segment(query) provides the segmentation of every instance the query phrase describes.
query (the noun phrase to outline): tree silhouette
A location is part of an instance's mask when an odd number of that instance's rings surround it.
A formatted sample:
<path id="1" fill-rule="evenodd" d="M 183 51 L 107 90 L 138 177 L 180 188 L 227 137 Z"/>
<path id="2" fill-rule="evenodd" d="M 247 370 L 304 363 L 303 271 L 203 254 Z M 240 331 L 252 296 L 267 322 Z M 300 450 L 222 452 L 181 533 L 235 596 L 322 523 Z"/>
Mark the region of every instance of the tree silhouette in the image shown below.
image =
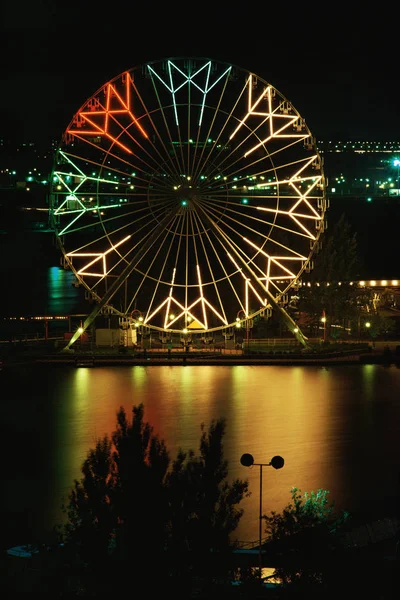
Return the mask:
<path id="1" fill-rule="evenodd" d="M 61 562 L 74 582 L 74 591 L 82 595 L 121 592 L 146 587 L 146 594 L 152 596 L 170 589 L 185 596 L 195 586 L 204 588 L 230 579 L 231 562 L 230 557 L 235 545 L 229 540 L 244 512 L 238 507 L 244 496 L 248 494 L 248 482 L 241 479 L 228 483 L 228 465 L 223 454 L 223 439 L 226 428 L 224 419 L 212 421 L 208 430 L 202 423 L 198 455 L 191 449 L 185 453 L 181 448 L 172 464 L 165 443 L 155 434 L 151 425 L 144 420 L 144 408 L 142 404 L 132 407 L 132 419 L 130 423 L 122 406 L 117 413 L 117 427 L 110 439 L 107 435 L 97 441 L 95 448 L 90 450 L 82 466 L 82 478 L 74 483 L 66 509 L 67 520 L 62 529 L 63 550 Z"/>
<path id="2" fill-rule="evenodd" d="M 227 482 L 228 464 L 223 455 L 223 438 L 226 426 L 224 419 L 212 421 L 208 431 L 201 424 L 200 452 L 197 457 L 193 451 L 186 453 L 180 451 L 167 478 L 170 502 L 170 531 L 169 546 L 173 554 L 181 557 L 177 571 L 180 577 L 189 576 L 206 581 L 210 584 L 230 574 L 230 558 L 232 550 L 235 546 L 229 538 L 236 528 L 243 514 L 243 510 L 238 507 L 243 498 L 249 495 L 247 481 L 237 479 L 231 483 Z"/>
<path id="3" fill-rule="evenodd" d="M 362 307 L 370 302 L 370 293 L 363 288 L 353 284 L 360 278 L 361 259 L 358 250 L 357 237 L 343 213 L 330 232 L 325 233 L 321 243 L 322 247 L 314 259 L 314 268 L 309 274 L 304 276 L 304 283 L 311 283 L 311 287 L 301 286 L 299 292 L 298 310 L 307 314 L 310 326 L 318 331 L 323 310 L 328 317 L 327 329 L 329 335 L 337 334 L 337 329 L 331 330 L 332 323 L 343 327 L 342 332 L 352 324 L 357 323 Z"/>
<path id="4" fill-rule="evenodd" d="M 357 233 L 353 232 L 352 227 L 343 213 L 339 219 L 332 228 L 332 230 L 328 229 L 321 239 L 321 249 L 314 259 L 314 267 L 306 279 L 312 282 L 339 282 L 351 281 L 359 278 L 359 273 L 362 263 L 358 248 L 357 237 Z"/>
<path id="5" fill-rule="evenodd" d="M 320 489 L 316 492 L 306 492 L 302 495 L 300 490 L 292 488 L 291 493 L 292 501 L 279 513 L 273 511 L 268 515 L 264 515 L 265 525 L 265 530 L 268 540 L 266 544 L 266 549 L 274 554 L 277 566 L 274 576 L 284 584 L 291 584 L 292 588 L 317 585 L 324 583 L 323 572 L 324 568 L 333 558 L 334 552 L 339 545 L 338 534 L 343 530 L 350 518 L 347 512 L 336 513 L 333 503 L 328 502 L 328 491 Z"/>
<path id="6" fill-rule="evenodd" d="M 164 481 L 170 462 L 169 455 L 164 442 L 154 435 L 152 426 L 144 421 L 144 408 L 142 404 L 132 408 L 132 422 L 129 423 L 124 409 L 120 408 L 117 417 L 117 428 L 112 437 L 114 448 L 112 456 L 113 497 L 112 504 L 117 518 L 113 548 L 113 557 L 122 572 L 126 567 L 130 572 L 133 563 L 141 574 L 154 569 L 152 561 L 161 561 L 166 543 L 167 500 Z"/>

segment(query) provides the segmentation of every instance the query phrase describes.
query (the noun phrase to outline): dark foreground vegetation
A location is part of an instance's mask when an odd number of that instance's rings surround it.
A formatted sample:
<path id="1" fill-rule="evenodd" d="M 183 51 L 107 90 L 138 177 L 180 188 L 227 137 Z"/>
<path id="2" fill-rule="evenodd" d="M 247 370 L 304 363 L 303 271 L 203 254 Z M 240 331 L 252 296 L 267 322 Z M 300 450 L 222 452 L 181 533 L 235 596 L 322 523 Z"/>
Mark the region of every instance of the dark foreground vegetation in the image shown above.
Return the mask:
<path id="1" fill-rule="evenodd" d="M 9 567 L 9 599 L 28 595 L 50 598 L 153 598 L 170 597 L 179 599 L 292 598 L 336 598 L 343 593 L 345 597 L 394 598 L 399 589 L 396 566 L 399 562 L 394 555 L 390 561 L 362 556 L 347 545 L 345 534 L 352 523 L 352 517 L 345 512 L 338 514 L 329 502 L 327 490 L 301 494 L 296 488 L 291 490 L 291 501 L 282 512 L 264 515 L 266 541 L 263 548 L 263 562 L 275 566 L 274 585 L 262 579 L 256 553 L 241 553 L 233 533 L 244 513 L 239 504 L 249 493 L 247 480 L 228 481 L 228 465 L 223 453 L 224 420 L 212 421 L 208 430 L 202 425 L 198 452 L 180 450 L 175 459 L 171 459 L 165 443 L 154 434 L 152 426 L 144 420 L 144 408 L 141 404 L 133 407 L 131 421 L 122 407 L 118 412 L 115 432 L 98 440 L 94 448 L 90 449 L 82 466 L 82 478 L 74 483 L 65 510 L 65 522 L 57 528 L 58 542 L 48 545 L 38 545 L 33 548 L 30 567 L 21 570 L 22 559 L 17 558 Z"/>

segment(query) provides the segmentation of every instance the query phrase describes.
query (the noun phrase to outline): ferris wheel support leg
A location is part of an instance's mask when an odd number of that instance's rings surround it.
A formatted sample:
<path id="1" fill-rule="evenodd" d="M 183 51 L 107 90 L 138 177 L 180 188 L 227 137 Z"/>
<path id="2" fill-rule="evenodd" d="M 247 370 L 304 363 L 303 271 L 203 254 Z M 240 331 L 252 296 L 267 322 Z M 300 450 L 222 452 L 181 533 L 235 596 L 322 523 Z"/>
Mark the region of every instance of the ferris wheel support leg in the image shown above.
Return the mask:
<path id="1" fill-rule="evenodd" d="M 279 312 L 280 317 L 283 322 L 287 328 L 303 346 L 306 350 L 310 348 L 307 338 L 301 331 L 297 324 L 293 320 L 287 312 L 280 306 L 275 302 L 275 307 Z M 272 304 L 271 298 L 270 300 L 271 304 Z"/>
<path id="2" fill-rule="evenodd" d="M 76 331 L 67 344 L 63 349 L 64 352 L 68 352 L 73 344 L 94 321 L 102 309 L 112 298 L 125 281 L 130 275 L 142 258 L 164 230 L 170 223 L 180 209 L 180 205 L 169 212 L 159 223 L 153 232 L 113 283 L 89 316 L 85 320 L 82 327 Z"/>

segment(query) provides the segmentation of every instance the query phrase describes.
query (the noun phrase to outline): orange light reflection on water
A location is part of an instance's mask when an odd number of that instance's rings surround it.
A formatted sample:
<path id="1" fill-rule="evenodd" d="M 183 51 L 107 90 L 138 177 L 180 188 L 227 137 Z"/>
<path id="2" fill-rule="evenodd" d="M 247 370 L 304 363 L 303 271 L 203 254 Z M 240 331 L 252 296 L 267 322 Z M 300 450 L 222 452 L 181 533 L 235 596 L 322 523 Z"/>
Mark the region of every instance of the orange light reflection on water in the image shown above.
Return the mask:
<path id="1" fill-rule="evenodd" d="M 226 422 L 224 449 L 230 479 L 248 479 L 251 496 L 240 503 L 245 513 L 236 532 L 238 539 L 245 541 L 258 540 L 259 488 L 259 467 L 245 468 L 240 463 L 241 454 L 252 453 L 256 463 L 268 463 L 275 454 L 285 458 L 285 466 L 279 470 L 268 467 L 263 468 L 263 513 L 281 509 L 290 502 L 290 489 L 295 486 L 304 492 L 316 491 L 320 488 L 331 490 L 330 500 L 347 502 L 352 496 L 355 475 L 360 478 L 363 469 L 371 473 L 371 459 L 363 447 L 372 440 L 371 452 L 376 454 L 370 432 L 375 430 L 374 421 L 378 413 L 378 396 L 382 387 L 382 377 L 393 377 L 393 390 L 398 381 L 398 372 L 394 370 L 383 374 L 376 365 L 367 365 L 363 368 L 342 367 L 216 366 L 155 366 L 109 367 L 89 369 L 80 368 L 64 374 L 53 384 L 57 405 L 55 411 L 54 469 L 56 473 L 52 512 L 57 513 L 61 492 L 64 497 L 76 477 L 80 477 L 80 468 L 89 448 L 94 447 L 96 439 L 114 431 L 119 407 L 124 406 L 130 419 L 132 406 L 144 402 L 145 418 L 153 427 L 155 434 L 165 441 L 172 461 L 176 456 L 178 449 L 198 451 L 202 424 L 208 426 L 212 419 L 224 418 Z M 388 417 L 393 411 L 393 432 L 389 434 L 386 444 L 396 435 L 396 406 L 393 402 L 385 407 Z M 359 465 L 355 473 L 350 467 L 355 464 Z M 368 465 L 363 463 L 364 455 L 368 456 Z"/>

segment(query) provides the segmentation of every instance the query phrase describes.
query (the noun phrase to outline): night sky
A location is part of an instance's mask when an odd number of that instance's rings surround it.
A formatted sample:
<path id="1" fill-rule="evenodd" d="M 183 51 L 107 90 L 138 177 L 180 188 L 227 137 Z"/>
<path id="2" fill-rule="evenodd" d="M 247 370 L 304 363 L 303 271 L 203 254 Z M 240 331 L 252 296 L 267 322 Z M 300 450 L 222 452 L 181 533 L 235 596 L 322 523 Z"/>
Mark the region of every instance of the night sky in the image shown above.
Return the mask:
<path id="1" fill-rule="evenodd" d="M 253 72 L 271 84 L 295 106 L 317 139 L 337 138 L 348 139 L 398 140 L 400 136 L 399 94 L 396 90 L 400 69 L 398 65 L 399 8 L 375 8 L 368 13 L 365 5 L 360 5 L 365 12 L 348 14 L 344 7 L 335 2 L 335 13 L 319 4 L 317 8 L 301 5 L 294 8 L 288 3 L 274 9 L 267 3 L 246 3 L 238 9 L 230 2 L 174 3 L 172 9 L 154 2 L 143 4 L 114 1 L 102 9 L 100 5 L 89 1 L 52 3 L 48 0 L 16 1 L 3 3 L 0 57 L 1 62 L 0 135 L 21 138 L 60 138 L 75 113 L 90 96 L 107 81 L 127 69 L 155 60 L 180 56 L 209 58 L 224 61 Z"/>

